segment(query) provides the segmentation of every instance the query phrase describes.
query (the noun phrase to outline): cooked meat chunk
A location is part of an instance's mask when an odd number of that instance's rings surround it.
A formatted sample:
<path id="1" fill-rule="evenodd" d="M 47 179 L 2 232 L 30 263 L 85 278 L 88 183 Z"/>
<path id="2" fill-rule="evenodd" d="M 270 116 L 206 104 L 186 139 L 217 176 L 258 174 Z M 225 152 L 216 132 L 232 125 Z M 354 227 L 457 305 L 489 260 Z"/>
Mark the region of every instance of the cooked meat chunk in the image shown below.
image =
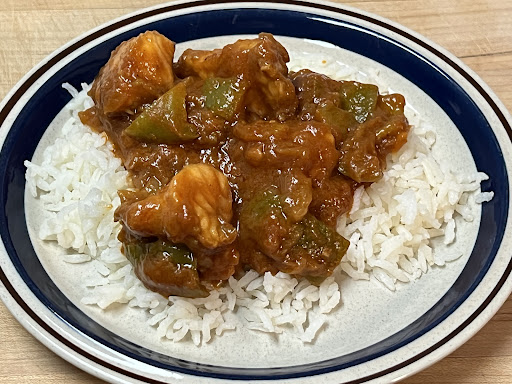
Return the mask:
<path id="1" fill-rule="evenodd" d="M 179 77 L 195 76 L 203 79 L 217 77 L 226 79 L 231 78 L 240 78 L 246 88 L 243 102 L 248 112 L 264 119 L 276 119 L 282 121 L 294 115 L 297 107 L 297 102 L 294 85 L 287 76 L 288 72 L 286 64 L 289 60 L 289 56 L 286 50 L 271 34 L 261 33 L 257 39 L 245 40 L 240 40 L 221 49 L 217 49 L 212 51 L 186 50 L 179 59 L 175 67 L 176 73 Z"/>
<path id="2" fill-rule="evenodd" d="M 288 167 L 296 167 L 300 169 L 309 177 L 315 180 L 320 180 L 329 176 L 338 163 L 339 153 L 335 147 L 335 142 L 329 126 L 315 121 L 295 121 L 281 123 L 274 121 L 259 121 L 246 125 L 238 124 L 232 134 L 243 142 L 245 160 L 254 167 L 269 168 L 277 167 L 281 169 Z"/>
<path id="3" fill-rule="evenodd" d="M 339 106 L 341 97 L 339 92 L 340 82 L 334 80 L 322 74 L 317 73 L 304 69 L 294 73 L 290 76 L 297 90 L 297 96 L 299 101 L 298 116 L 303 120 L 314 120 L 317 108 L 325 105 L 329 103 Z"/>
<path id="4" fill-rule="evenodd" d="M 118 216 L 124 225 L 139 236 L 154 236 L 163 237 L 175 243 L 195 244 L 195 240 L 202 246 L 208 248 L 214 248 L 233 243 L 237 235 L 236 229 L 230 224 L 232 217 L 232 200 L 230 187 L 226 177 L 219 171 L 209 165 L 203 164 L 193 164 L 185 167 L 174 177 L 166 187 L 157 193 L 142 200 L 123 207 L 118 212 Z"/>
<path id="5" fill-rule="evenodd" d="M 132 114 L 143 105 L 152 102 L 171 88 L 174 82 L 174 76 L 172 66 L 175 46 L 173 42 L 156 31 L 147 31 L 119 45 L 112 53 L 108 62 L 100 71 L 93 84 L 90 94 L 96 105 L 105 115 L 125 114 Z"/>
<path id="6" fill-rule="evenodd" d="M 349 178 L 340 175 L 336 175 L 326 179 L 314 186 L 312 193 L 312 199 L 309 210 L 315 217 L 328 225 L 332 228 L 336 228 L 337 220 L 342 214 L 349 212 L 352 206 L 354 190 L 358 184 Z"/>
<path id="7" fill-rule="evenodd" d="M 341 149 L 341 154 L 339 166 L 340 173 L 358 182 L 374 182 L 379 180 L 382 176 L 383 168 L 383 161 L 378 155 L 376 147 L 376 131 L 381 119 L 374 119 L 359 126 L 346 138 Z"/>

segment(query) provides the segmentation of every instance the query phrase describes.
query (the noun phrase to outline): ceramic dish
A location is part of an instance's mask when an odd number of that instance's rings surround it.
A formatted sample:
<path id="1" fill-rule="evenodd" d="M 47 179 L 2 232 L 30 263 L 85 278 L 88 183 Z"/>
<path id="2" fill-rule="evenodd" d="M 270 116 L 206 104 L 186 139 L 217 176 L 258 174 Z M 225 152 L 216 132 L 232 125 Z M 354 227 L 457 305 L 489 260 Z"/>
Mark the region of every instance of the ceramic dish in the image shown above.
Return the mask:
<path id="1" fill-rule="evenodd" d="M 235 382 L 353 383 L 395 381 L 420 370 L 454 350 L 481 328 L 499 308 L 512 290 L 510 248 L 511 244 L 509 178 L 512 133 L 509 114 L 490 89 L 456 58 L 422 37 L 390 21 L 363 12 L 326 3 L 312 3 L 291 0 L 279 2 L 178 2 L 144 10 L 104 25 L 78 38 L 56 52 L 25 76 L 3 101 L 0 112 L 0 178 L 0 235 L 2 239 L 0 258 L 0 297 L 22 325 L 43 343 L 68 361 L 105 380 L 113 382 L 190 383 Z M 442 161 L 451 163 L 455 170 L 481 170 L 491 177 L 482 184 L 482 190 L 495 192 L 494 200 L 483 205 L 478 218 L 470 225 L 461 227 L 457 247 L 464 255 L 448 267 L 434 269 L 419 280 L 392 293 L 369 283 L 343 280 L 343 307 L 334 314 L 337 326 L 329 326 L 314 343 L 304 345 L 286 337 L 274 338 L 252 332 L 233 332 L 198 348 L 189 343 L 175 344 L 161 341 L 144 327 L 144 316 L 114 312 L 104 313 L 80 303 L 80 292 L 74 289 L 74 276 L 54 257 L 55 249 L 31 236 L 38 224 L 37 203 L 26 197 L 23 161 L 37 156 L 49 141 L 60 120 L 59 113 L 71 98 L 60 86 L 66 81 L 77 87 L 83 82 L 91 82 L 114 48 L 121 42 L 148 29 L 158 30 L 178 43 L 179 47 L 218 47 L 243 35 L 254 35 L 262 31 L 271 32 L 296 56 L 313 55 L 351 64 L 363 73 L 370 68 L 379 72 L 382 81 L 405 94 L 411 107 L 425 120 L 439 128 L 438 151 Z"/>

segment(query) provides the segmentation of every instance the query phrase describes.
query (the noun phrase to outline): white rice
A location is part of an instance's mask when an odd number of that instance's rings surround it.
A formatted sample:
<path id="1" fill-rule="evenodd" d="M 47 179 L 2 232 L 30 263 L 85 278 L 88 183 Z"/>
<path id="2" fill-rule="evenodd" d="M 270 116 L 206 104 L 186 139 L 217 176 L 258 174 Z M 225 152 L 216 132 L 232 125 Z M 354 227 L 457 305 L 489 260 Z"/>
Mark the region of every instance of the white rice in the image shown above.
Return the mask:
<path id="1" fill-rule="evenodd" d="M 407 144 L 390 158 L 388 170 L 382 180 L 356 192 L 352 211 L 339 219 L 338 230 L 351 244 L 337 271 L 318 287 L 283 273 L 259 275 L 251 270 L 238 281 L 232 277 L 221 289 L 211 291 L 208 298 L 192 299 L 176 297 L 165 298 L 145 288 L 135 275 L 131 265 L 121 252 L 117 235 L 121 226 L 113 221 L 113 213 L 120 203 L 117 191 L 128 186 L 127 174 L 119 159 L 113 156 L 112 147 L 104 135 L 94 133 L 80 122 L 77 113 L 93 105 L 86 93 L 90 86 L 84 84 L 81 92 L 67 84 L 63 85 L 75 99 L 67 106 L 70 116 L 56 142 L 45 150 L 41 165 L 25 161 L 27 186 L 33 197 L 40 199 L 49 216 L 41 225 L 39 235 L 40 239 L 55 241 L 66 251 L 62 259 L 69 264 L 92 263 L 96 275 L 84 277 L 80 282 L 90 293 L 81 300 L 84 305 L 95 305 L 107 311 L 114 302 L 148 312 L 147 328 L 153 328 L 160 337 L 176 341 L 191 340 L 196 346 L 224 333 L 240 327 L 262 332 L 292 334 L 304 342 L 313 342 L 319 331 L 329 325 L 329 313 L 341 307 L 341 293 L 336 278 L 342 272 L 355 279 L 376 280 L 394 292 L 398 284 L 410 282 L 437 265 L 441 266 L 458 258 L 460 254 L 437 254 L 431 243 L 433 238 L 444 238 L 444 244 L 455 242 L 457 215 L 468 221 L 473 220 L 473 206 L 492 199 L 492 193 L 479 193 L 480 182 L 488 177 L 481 173 L 460 178 L 443 168 L 433 156 L 431 150 L 436 138 L 435 130 L 416 123 L 413 127 Z M 336 78 L 357 78 L 357 73 L 336 63 L 323 61 L 320 71 Z"/>
<path id="2" fill-rule="evenodd" d="M 478 193 L 481 181 L 489 178 L 484 173 L 478 173 L 462 178 L 454 175 L 435 160 L 431 152 L 435 139 L 434 131 L 414 128 L 406 145 L 397 153 L 391 155 L 389 167 L 383 178 L 366 189 L 361 187 L 355 193 L 353 206 L 350 213 L 341 217 L 338 222 L 338 231 L 352 242 L 341 264 L 341 268 L 350 276 L 356 279 L 368 279 L 372 276 L 391 290 L 395 291 L 397 281 L 406 283 L 418 278 L 434 265 L 443 266 L 446 262 L 455 260 L 463 254 L 436 253 L 431 244 L 432 239 L 441 237 L 445 245 L 452 244 L 455 240 L 456 215 L 460 216 L 467 221 L 474 221 L 471 207 L 478 203 L 489 201 L 493 196 L 492 192 Z"/>

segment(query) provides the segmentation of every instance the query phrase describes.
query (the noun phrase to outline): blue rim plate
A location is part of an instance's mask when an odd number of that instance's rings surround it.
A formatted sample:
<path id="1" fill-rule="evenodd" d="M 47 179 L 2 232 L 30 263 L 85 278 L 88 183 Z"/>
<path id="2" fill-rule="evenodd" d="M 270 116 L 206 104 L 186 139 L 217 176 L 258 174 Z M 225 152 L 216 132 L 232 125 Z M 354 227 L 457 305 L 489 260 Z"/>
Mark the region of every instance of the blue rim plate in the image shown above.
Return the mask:
<path id="1" fill-rule="evenodd" d="M 292 379 L 296 382 L 355 383 L 374 381 L 389 382 L 414 373 L 448 354 L 479 330 L 494 314 L 512 291 L 512 261 L 507 251 L 511 245 L 509 177 L 512 133 L 509 114 L 491 90 L 470 70 L 452 55 L 419 35 L 385 19 L 357 10 L 328 3 L 311 3 L 295 0 L 254 2 L 215 1 L 177 2 L 143 10 L 106 24 L 81 36 L 55 52 L 24 77 L 2 102 L 0 112 L 0 138 L 2 145 L 0 156 L 0 235 L 2 239 L 0 250 L 0 297 L 22 325 L 53 351 L 84 370 L 112 382 L 166 382 L 201 383 L 223 381 L 258 382 Z M 214 364 L 188 360 L 148 349 L 124 338 L 97 323 L 75 306 L 49 277 L 39 260 L 30 241 L 25 216 L 24 194 L 25 186 L 23 161 L 31 158 L 45 130 L 70 98 L 61 88 L 61 83 L 68 82 L 77 87 L 83 82 L 91 82 L 114 48 L 121 42 L 147 29 L 156 29 L 179 43 L 210 37 L 255 34 L 264 31 L 277 35 L 325 42 L 370 59 L 401 75 L 431 98 L 451 120 L 462 136 L 479 170 L 487 173 L 491 178 L 482 184 L 482 190 L 493 190 L 496 198 L 482 207 L 479 230 L 473 250 L 460 274 L 446 293 L 421 316 L 397 332 L 370 346 L 338 356 L 283 366 L 233 367 L 224 361 Z"/>

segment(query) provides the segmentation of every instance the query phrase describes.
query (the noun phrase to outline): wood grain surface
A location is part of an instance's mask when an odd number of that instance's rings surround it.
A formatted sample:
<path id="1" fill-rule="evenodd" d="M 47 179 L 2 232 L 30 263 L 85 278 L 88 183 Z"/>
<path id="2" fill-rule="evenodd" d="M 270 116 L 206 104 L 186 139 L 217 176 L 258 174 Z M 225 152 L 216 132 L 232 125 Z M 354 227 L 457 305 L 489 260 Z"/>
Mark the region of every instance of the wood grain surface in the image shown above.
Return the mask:
<path id="1" fill-rule="evenodd" d="M 344 1 L 343 3 L 386 17 L 422 34 L 455 54 L 486 81 L 508 108 L 512 111 L 512 0 L 453 0 L 364 1 Z M 4 97 L 20 78 L 47 55 L 71 39 L 90 29 L 114 18 L 144 7 L 159 4 L 159 0 L 0 0 L 0 98 Z M 512 301 L 510 298 L 489 323 L 469 341 L 449 356 L 421 372 L 406 379 L 402 383 L 512 383 Z M 0 302 L 0 384 L 41 383 L 101 383 L 101 381 L 83 372 L 63 360 L 38 342 L 15 320 L 7 309 Z"/>

